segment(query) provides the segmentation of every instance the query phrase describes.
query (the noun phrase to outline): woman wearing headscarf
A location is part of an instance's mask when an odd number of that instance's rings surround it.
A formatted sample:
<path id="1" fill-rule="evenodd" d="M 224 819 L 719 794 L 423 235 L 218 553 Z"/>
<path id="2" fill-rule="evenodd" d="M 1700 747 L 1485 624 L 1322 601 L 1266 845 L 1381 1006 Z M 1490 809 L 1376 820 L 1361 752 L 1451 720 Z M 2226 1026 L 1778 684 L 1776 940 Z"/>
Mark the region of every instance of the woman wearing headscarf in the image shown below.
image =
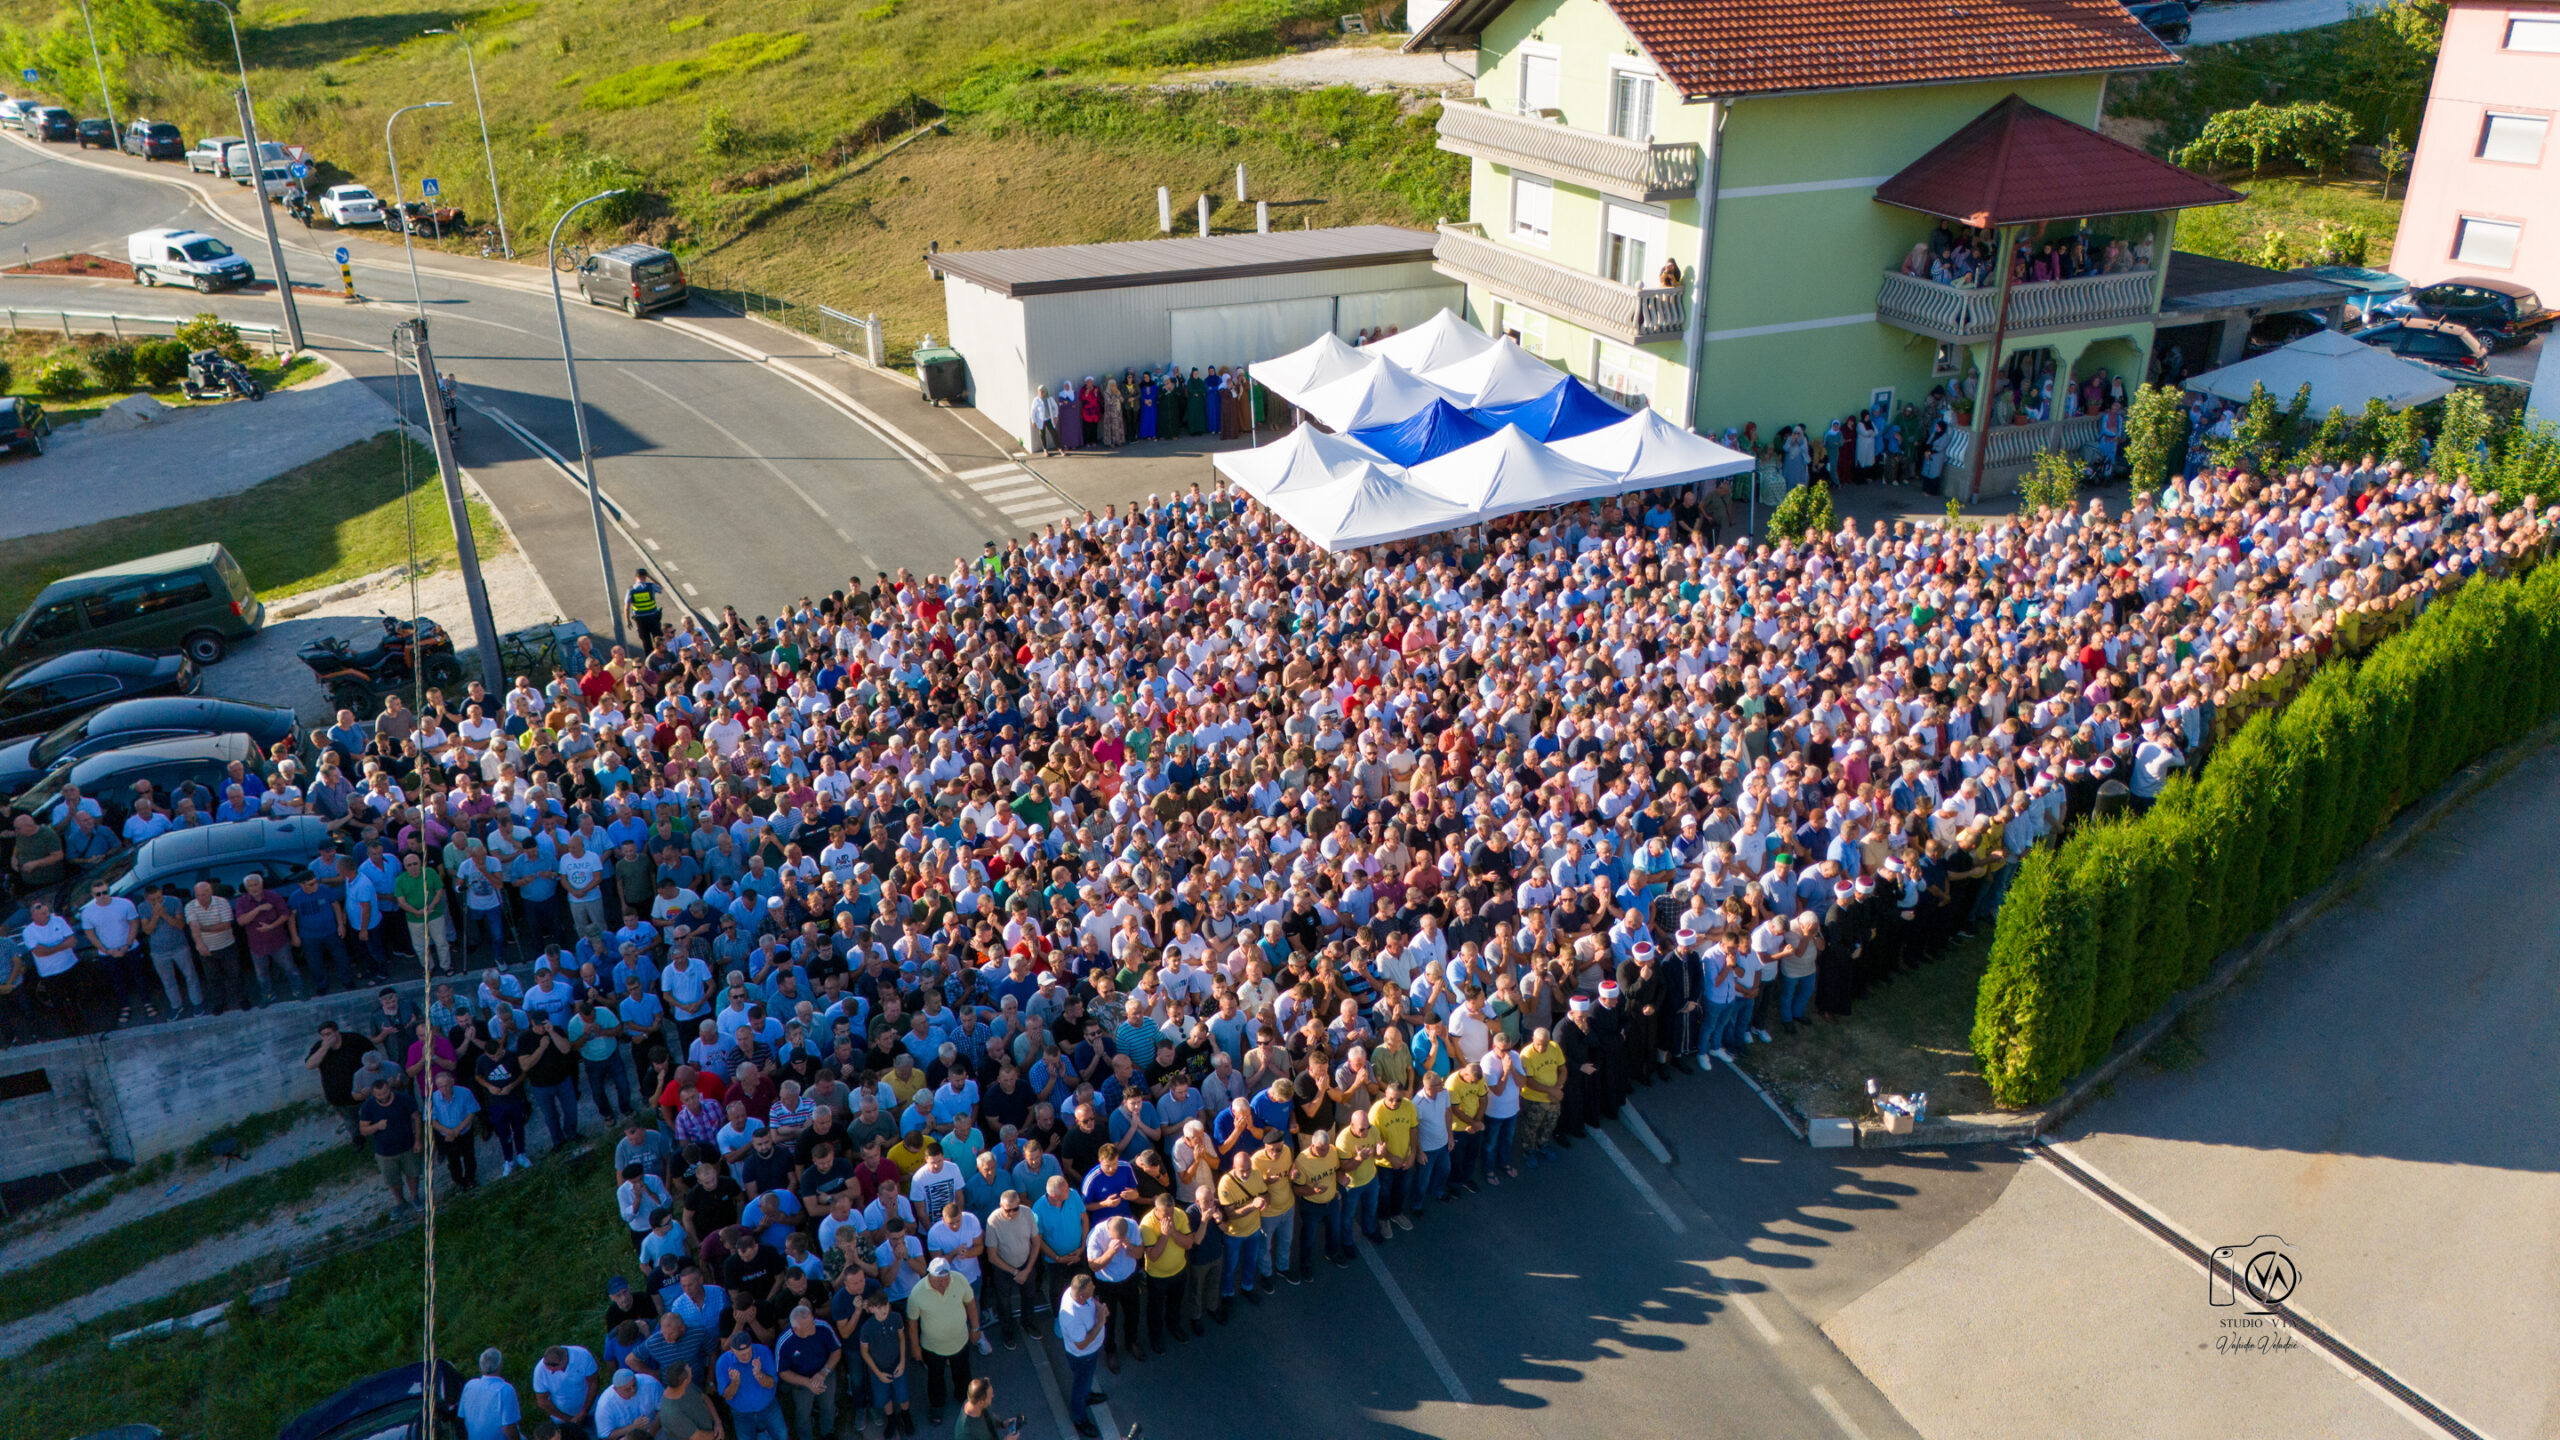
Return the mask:
<path id="1" fill-rule="evenodd" d="M 1151 370 L 1140 379 L 1137 392 L 1138 422 L 1135 434 L 1139 440 L 1155 440 L 1158 436 L 1158 394 L 1155 374 Z"/>
<path id="2" fill-rule="evenodd" d="M 1124 406 L 1125 396 L 1117 379 L 1105 381 L 1101 411 L 1102 442 L 1105 447 L 1116 449 L 1125 444 L 1128 439 Z"/>
<path id="3" fill-rule="evenodd" d="M 1123 443 L 1136 435 L 1138 418 L 1138 382 L 1134 370 L 1125 369 L 1119 389 L 1122 412 L 1122 430 Z"/>
<path id="4" fill-rule="evenodd" d="M 1104 415 L 1103 393 L 1092 376 L 1086 376 L 1079 394 L 1086 445 L 1097 446 L 1103 443 L 1104 438 L 1102 426 Z"/>
<path id="5" fill-rule="evenodd" d="M 1803 426 L 1791 426 L 1784 433 L 1781 443 L 1781 471 L 1787 490 L 1792 491 L 1805 485 L 1810 478 L 1811 448 Z"/>
<path id="6" fill-rule="evenodd" d="M 1057 396 L 1059 411 L 1058 425 L 1062 453 L 1082 448 L 1084 438 L 1080 401 L 1072 381 L 1062 381 Z"/>
<path id="7" fill-rule="evenodd" d="M 1221 379 L 1217 427 L 1218 438 L 1233 439 L 1241 433 L 1239 420 L 1243 410 L 1237 372 L 1232 369 L 1220 371 Z"/>
<path id="8" fill-rule="evenodd" d="M 1208 433 L 1208 408 L 1209 391 L 1199 369 L 1196 365 L 1191 371 L 1185 387 L 1184 434 L 1197 435 Z"/>

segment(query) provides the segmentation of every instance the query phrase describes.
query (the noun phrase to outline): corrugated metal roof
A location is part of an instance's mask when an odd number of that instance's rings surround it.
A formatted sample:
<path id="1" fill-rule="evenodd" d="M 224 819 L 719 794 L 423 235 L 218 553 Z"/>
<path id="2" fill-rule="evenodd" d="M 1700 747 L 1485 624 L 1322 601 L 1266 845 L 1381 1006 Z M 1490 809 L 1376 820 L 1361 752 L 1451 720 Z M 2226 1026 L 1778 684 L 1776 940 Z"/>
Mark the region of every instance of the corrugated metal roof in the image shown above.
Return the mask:
<path id="1" fill-rule="evenodd" d="M 1349 227 L 976 252 L 945 252 L 928 257 L 933 267 L 1009 297 L 1088 291 L 1430 261 L 1435 237 L 1431 232 L 1390 226 Z"/>
<path id="2" fill-rule="evenodd" d="M 2129 214 L 2232 203 L 2243 198 L 2238 192 L 2038 107 L 2012 93 L 1876 189 L 1877 201 L 1982 227 L 2084 217 Z"/>
<path id="3" fill-rule="evenodd" d="M 1683 96 L 1696 99 L 2158 68 L 2177 61 L 2117 0 L 1608 0 L 1610 7 Z M 1409 49 L 1476 34 L 1511 0 L 1456 0 L 1406 42 Z"/>

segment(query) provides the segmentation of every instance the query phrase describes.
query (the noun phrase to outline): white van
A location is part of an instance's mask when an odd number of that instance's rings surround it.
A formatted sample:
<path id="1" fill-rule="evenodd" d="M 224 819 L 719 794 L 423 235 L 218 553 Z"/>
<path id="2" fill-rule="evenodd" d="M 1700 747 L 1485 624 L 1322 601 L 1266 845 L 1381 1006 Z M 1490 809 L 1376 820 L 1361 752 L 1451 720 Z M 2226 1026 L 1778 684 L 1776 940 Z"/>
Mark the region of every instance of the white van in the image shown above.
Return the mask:
<path id="1" fill-rule="evenodd" d="M 249 146 L 244 140 L 226 145 L 224 155 L 224 173 L 236 183 L 245 186 L 250 183 Z M 291 163 L 283 145 L 277 142 L 261 140 L 257 146 L 261 162 L 261 169 L 287 169 Z"/>
<path id="2" fill-rule="evenodd" d="M 190 285 L 202 292 L 244 286 L 256 279 L 251 264 L 220 240 L 198 231 L 164 229 L 132 233 L 128 238 L 128 258 L 134 269 L 136 283 L 144 285 Z"/>

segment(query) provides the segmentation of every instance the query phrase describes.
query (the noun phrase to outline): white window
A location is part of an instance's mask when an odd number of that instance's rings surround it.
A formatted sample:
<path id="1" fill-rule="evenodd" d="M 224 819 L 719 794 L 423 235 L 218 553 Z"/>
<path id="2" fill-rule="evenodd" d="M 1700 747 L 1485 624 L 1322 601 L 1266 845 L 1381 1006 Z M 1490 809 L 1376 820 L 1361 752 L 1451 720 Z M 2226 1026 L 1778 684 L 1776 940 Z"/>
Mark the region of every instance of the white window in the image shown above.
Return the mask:
<path id="1" fill-rule="evenodd" d="M 2560 18 L 2512 18 L 2508 25 L 2505 48 L 2509 50 L 2545 53 L 2560 53 Z"/>
<path id="2" fill-rule="evenodd" d="M 1602 273 L 1620 284 L 1642 287 L 1651 286 L 1662 255 L 1666 254 L 1666 211 L 1612 200 L 1604 205 L 1604 246 L 1601 261 Z"/>
<path id="3" fill-rule="evenodd" d="M 1593 387 L 1605 397 L 1629 409 L 1640 409 L 1648 405 L 1655 385 L 1656 361 L 1654 357 L 1607 340 L 1594 340 Z"/>
<path id="4" fill-rule="evenodd" d="M 1533 176 L 1514 175 L 1512 183 L 1511 232 L 1514 239 L 1541 247 L 1547 246 L 1552 238 L 1553 182 Z"/>
<path id="5" fill-rule="evenodd" d="M 1649 140 L 1651 136 L 1656 80 L 1650 75 L 1617 70 L 1612 72 L 1609 134 L 1621 138 L 1635 140 Z"/>
<path id="6" fill-rule="evenodd" d="M 2549 125 L 2547 117 L 2492 113 L 2485 116 L 2477 158 L 2528 165 L 2538 164 Z"/>
<path id="7" fill-rule="evenodd" d="M 1497 331 L 1516 334 L 1518 344 L 1533 356 L 1546 354 L 1548 317 L 1542 313 L 1508 301 L 1497 303 Z"/>
<path id="8" fill-rule="evenodd" d="M 2453 258 L 2467 263 L 2502 269 L 2512 268 L 2521 227 L 2518 223 L 2463 217 L 2458 224 Z"/>
<path id="9" fill-rule="evenodd" d="M 1521 57 L 1518 109 L 1523 115 L 1560 107 L 1560 57 L 1525 52 Z"/>

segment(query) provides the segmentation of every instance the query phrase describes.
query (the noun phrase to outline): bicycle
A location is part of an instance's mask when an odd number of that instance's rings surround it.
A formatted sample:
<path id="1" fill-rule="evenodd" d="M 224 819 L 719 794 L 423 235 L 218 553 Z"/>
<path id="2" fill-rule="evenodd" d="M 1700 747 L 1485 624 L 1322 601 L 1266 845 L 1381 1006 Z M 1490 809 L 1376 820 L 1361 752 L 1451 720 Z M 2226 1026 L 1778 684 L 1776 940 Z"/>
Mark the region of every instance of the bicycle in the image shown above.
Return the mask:
<path id="1" fill-rule="evenodd" d="M 556 267 L 565 272 L 574 273 L 581 268 L 588 254 L 587 247 L 574 243 L 558 251 Z"/>

